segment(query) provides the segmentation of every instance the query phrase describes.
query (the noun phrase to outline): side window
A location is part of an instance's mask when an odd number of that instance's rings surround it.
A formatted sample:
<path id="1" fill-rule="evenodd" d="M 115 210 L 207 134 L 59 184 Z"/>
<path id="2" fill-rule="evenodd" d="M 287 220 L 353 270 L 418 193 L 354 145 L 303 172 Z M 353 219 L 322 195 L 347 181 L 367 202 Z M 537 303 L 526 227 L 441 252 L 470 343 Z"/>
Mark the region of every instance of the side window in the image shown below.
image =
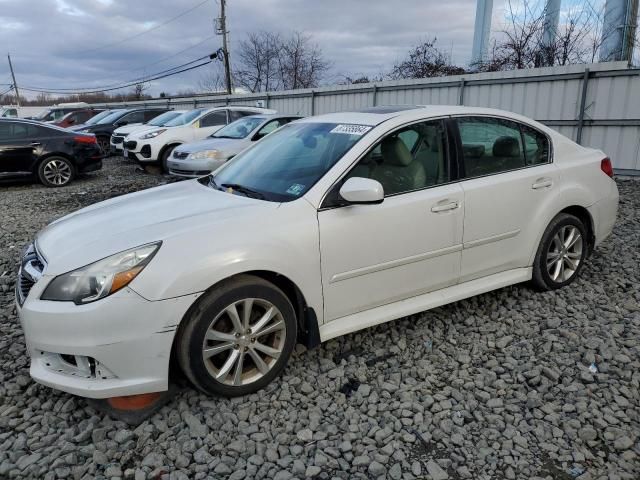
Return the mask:
<path id="1" fill-rule="evenodd" d="M 37 126 L 25 123 L 20 123 L 0 122 L 0 141 L 5 141 L 22 140 L 40 137 L 42 128 L 37 127 Z"/>
<path id="2" fill-rule="evenodd" d="M 382 185 L 386 196 L 417 190 L 449 182 L 450 176 L 447 148 L 447 137 L 443 121 L 429 121 L 415 124 L 392 133 L 384 138 L 350 171 L 345 180 L 352 177 L 363 177 L 378 180 Z"/>
<path id="3" fill-rule="evenodd" d="M 273 120 L 262 127 L 256 134 L 254 139 L 256 140 L 262 138 L 275 130 L 285 123 L 280 120 Z"/>
<path id="4" fill-rule="evenodd" d="M 549 142 L 546 136 L 534 129 L 522 124 L 521 128 L 524 144 L 525 158 L 527 166 L 536 165 L 547 163 L 550 161 L 550 153 Z"/>
<path id="5" fill-rule="evenodd" d="M 516 123 L 496 118 L 482 117 L 458 118 L 458 124 L 462 145 L 465 176 L 469 178 L 495 174 L 525 167 L 524 151 L 519 127 Z"/>
<path id="6" fill-rule="evenodd" d="M 166 112 L 159 110 L 148 110 L 144 112 L 143 113 L 143 120 L 141 120 L 145 123 Z"/>
<path id="7" fill-rule="evenodd" d="M 230 121 L 232 122 L 240 118 L 251 115 L 255 115 L 257 113 L 255 112 L 246 111 L 238 110 L 229 110 L 229 112 L 231 119 Z"/>
<path id="8" fill-rule="evenodd" d="M 129 124 L 136 123 L 142 123 L 144 120 L 145 111 L 138 111 L 137 112 L 133 112 L 128 114 L 121 118 L 118 122 L 119 123 L 125 122 Z"/>
<path id="9" fill-rule="evenodd" d="M 227 120 L 226 111 L 217 111 L 209 114 L 204 117 L 200 120 L 200 127 L 209 127 L 221 125 L 227 125 Z"/>

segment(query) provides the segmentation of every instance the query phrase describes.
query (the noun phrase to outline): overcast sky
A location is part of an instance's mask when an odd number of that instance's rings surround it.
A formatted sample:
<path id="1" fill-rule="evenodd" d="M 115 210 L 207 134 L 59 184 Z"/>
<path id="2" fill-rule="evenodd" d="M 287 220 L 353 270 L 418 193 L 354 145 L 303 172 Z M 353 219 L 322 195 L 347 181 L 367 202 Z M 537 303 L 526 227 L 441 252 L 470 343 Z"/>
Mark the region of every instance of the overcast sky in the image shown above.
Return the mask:
<path id="1" fill-rule="evenodd" d="M 19 85 L 49 88 L 74 88 L 115 84 L 185 63 L 216 50 L 220 46 L 221 38 L 213 35 L 213 18 L 218 15 L 219 6 L 216 0 L 191 0 L 0 0 L 0 45 L 11 54 Z M 470 59 L 477 0 L 228 0 L 228 28 L 231 33 L 231 57 L 238 42 L 250 31 L 265 30 L 287 33 L 295 29 L 311 34 L 333 65 L 327 82 L 332 83 L 344 75 L 374 75 L 388 72 L 395 61 L 403 57 L 409 48 L 422 40 L 437 37 L 439 46 L 451 53 L 454 63 L 466 65 Z M 170 92 L 197 88 L 199 78 L 205 73 L 201 70 L 154 82 L 149 93 Z M 1 84 L 11 83 L 6 59 L 0 57 L 0 92 L 4 89 Z M 504 0 L 494 0 L 494 19 L 504 18 Z M 187 10 L 192 10 L 171 23 L 161 24 Z M 193 46 L 179 55 L 174 54 Z M 135 39 L 123 40 L 139 34 Z"/>

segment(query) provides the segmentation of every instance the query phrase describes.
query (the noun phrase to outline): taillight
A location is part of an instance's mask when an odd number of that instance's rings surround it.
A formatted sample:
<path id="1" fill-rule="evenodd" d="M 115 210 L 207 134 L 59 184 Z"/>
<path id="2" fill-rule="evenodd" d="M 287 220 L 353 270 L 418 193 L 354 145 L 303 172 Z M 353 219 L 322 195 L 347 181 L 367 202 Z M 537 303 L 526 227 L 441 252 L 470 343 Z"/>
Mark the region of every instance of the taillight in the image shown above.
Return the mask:
<path id="1" fill-rule="evenodd" d="M 601 170 L 607 175 L 612 178 L 614 177 L 614 173 L 612 165 L 610 158 L 606 157 L 601 162 Z"/>
<path id="2" fill-rule="evenodd" d="M 86 144 L 97 144 L 97 140 L 95 136 L 92 136 L 87 135 L 83 136 L 75 136 L 73 140 L 77 143 Z"/>

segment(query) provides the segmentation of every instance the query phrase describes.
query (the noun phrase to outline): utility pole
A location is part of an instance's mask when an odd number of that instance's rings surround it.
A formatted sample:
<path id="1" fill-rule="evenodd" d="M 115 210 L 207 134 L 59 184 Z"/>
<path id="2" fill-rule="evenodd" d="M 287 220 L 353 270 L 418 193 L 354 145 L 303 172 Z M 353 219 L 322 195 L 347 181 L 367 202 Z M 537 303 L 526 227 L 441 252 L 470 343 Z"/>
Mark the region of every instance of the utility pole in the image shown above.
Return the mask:
<path id="1" fill-rule="evenodd" d="M 232 92 L 231 76 L 228 45 L 227 39 L 226 16 L 225 10 L 226 4 L 226 0 L 220 0 L 220 17 L 217 22 L 217 34 L 222 35 L 223 39 L 223 47 L 224 55 L 223 59 L 225 71 L 225 79 L 227 94 L 231 94 Z"/>
<path id="2" fill-rule="evenodd" d="M 18 107 L 20 107 L 20 100 L 18 86 L 16 82 L 15 76 L 11 60 L 10 54 L 8 54 L 8 58 L 9 66 L 11 73 L 13 81 L 13 85 L 16 95 L 16 102 Z"/>

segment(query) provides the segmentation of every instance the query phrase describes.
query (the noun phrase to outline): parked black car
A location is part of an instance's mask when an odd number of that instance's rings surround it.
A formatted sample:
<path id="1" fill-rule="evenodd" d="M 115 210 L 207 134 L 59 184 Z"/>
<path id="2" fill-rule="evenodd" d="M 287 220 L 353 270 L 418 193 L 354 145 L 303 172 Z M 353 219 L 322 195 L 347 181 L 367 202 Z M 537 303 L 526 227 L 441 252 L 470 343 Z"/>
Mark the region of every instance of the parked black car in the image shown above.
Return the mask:
<path id="1" fill-rule="evenodd" d="M 70 129 L 82 133 L 93 133 L 96 137 L 99 145 L 105 155 L 109 155 L 110 149 L 110 138 L 116 128 L 126 125 L 139 123 L 142 124 L 169 110 L 168 108 L 133 108 L 129 109 L 122 109 L 112 110 L 111 114 L 102 118 L 100 121 L 92 125 L 86 125 Z"/>
<path id="2" fill-rule="evenodd" d="M 30 120 L 18 119 L 0 119 L 0 178 L 10 178 L 33 177 L 39 179 L 45 186 L 56 187 L 67 185 L 76 175 L 101 169 L 103 155 L 94 135 L 80 133 Z"/>

